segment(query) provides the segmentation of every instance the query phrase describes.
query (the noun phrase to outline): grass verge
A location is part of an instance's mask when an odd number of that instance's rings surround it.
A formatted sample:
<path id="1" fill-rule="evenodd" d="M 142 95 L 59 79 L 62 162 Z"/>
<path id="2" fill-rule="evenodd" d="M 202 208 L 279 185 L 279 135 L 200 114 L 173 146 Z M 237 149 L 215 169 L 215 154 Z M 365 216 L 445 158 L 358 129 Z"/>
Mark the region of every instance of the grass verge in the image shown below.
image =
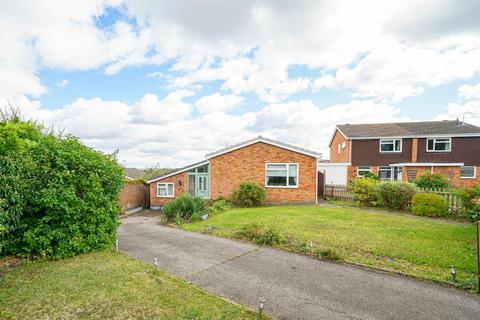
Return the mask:
<path id="1" fill-rule="evenodd" d="M 474 290 L 476 283 L 476 255 L 475 228 L 473 224 L 469 224 L 404 215 L 365 211 L 354 208 L 324 208 L 316 206 L 276 206 L 272 207 L 233 209 L 204 221 L 181 226 L 187 230 L 207 233 L 230 238 L 245 239 L 259 243 L 255 239 L 263 240 L 265 232 L 276 233 L 282 238 L 270 244 L 275 247 L 294 252 L 318 255 L 328 259 L 353 263 L 403 274 L 426 280 L 449 283 L 451 279 L 449 268 L 452 264 L 456 268 L 458 282 L 454 285 L 464 288 Z M 253 230 L 254 235 L 251 240 L 243 235 L 253 233 L 245 228 Z M 309 248 L 312 240 L 314 249 Z M 259 234 L 257 239 L 254 232 Z"/>
<path id="2" fill-rule="evenodd" d="M 174 319 L 257 319 L 257 314 L 241 306 L 229 302 L 159 271 L 150 266 L 119 253 L 108 251 L 86 254 L 63 260 L 23 262 L 13 269 L 6 272 L 0 280 L 0 319 Z"/>

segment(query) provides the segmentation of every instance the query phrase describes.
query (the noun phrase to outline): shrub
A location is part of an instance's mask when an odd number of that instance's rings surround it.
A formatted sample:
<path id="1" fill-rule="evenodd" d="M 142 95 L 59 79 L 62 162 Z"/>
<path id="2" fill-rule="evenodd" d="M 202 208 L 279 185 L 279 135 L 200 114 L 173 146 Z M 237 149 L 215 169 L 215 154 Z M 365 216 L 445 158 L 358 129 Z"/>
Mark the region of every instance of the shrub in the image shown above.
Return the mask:
<path id="1" fill-rule="evenodd" d="M 327 248 L 327 249 L 320 250 L 318 253 L 320 258 L 333 261 L 340 261 L 344 260 L 342 256 L 335 250 L 331 248 Z"/>
<path id="2" fill-rule="evenodd" d="M 377 193 L 377 189 L 380 181 L 375 179 L 362 177 L 363 178 L 357 178 L 352 180 L 350 184 L 350 190 L 354 193 L 355 199 L 364 205 L 368 205 L 375 206 L 378 204 Z"/>
<path id="3" fill-rule="evenodd" d="M 204 212 L 205 208 L 205 201 L 201 198 L 193 196 L 189 193 L 184 193 L 172 201 L 163 207 L 163 211 L 167 217 L 169 221 L 175 221 L 175 223 L 179 224 L 190 221 L 194 222 L 200 220 L 200 215 Z"/>
<path id="4" fill-rule="evenodd" d="M 460 211 L 461 215 L 473 221 L 477 221 L 480 220 L 480 184 L 470 188 L 457 190 L 455 193 L 460 198 L 461 204 Z"/>
<path id="5" fill-rule="evenodd" d="M 214 215 L 222 213 L 232 208 L 232 206 L 227 200 L 223 199 L 219 199 L 212 202 L 207 209 L 210 216 L 214 216 Z"/>
<path id="6" fill-rule="evenodd" d="M 281 244 L 285 242 L 285 240 L 280 234 L 277 230 L 271 227 L 265 229 L 265 227 L 261 225 L 254 223 L 243 225 L 241 229 L 234 234 L 235 239 L 236 238 L 245 240 L 259 244 L 266 245 L 277 245 Z"/>
<path id="7" fill-rule="evenodd" d="M 4 229 L 0 236 L 0 255 L 38 255 L 56 258 L 70 257 L 76 254 L 107 248 L 115 242 L 117 229 L 119 224 L 119 196 L 123 183 L 123 169 L 117 162 L 114 155 L 106 155 L 85 146 L 75 137 L 55 135 L 36 123 L 23 121 L 17 116 L 0 118 L 0 224 Z"/>
<path id="8" fill-rule="evenodd" d="M 381 205 L 389 209 L 398 210 L 404 210 L 412 203 L 412 199 L 416 192 L 415 186 L 411 184 L 398 181 L 390 181 L 379 184 L 377 190 L 378 198 L 381 203 Z"/>
<path id="9" fill-rule="evenodd" d="M 421 216 L 438 217 L 442 217 L 448 215 L 448 203 L 444 198 L 439 195 L 435 194 L 419 193 L 413 196 L 412 205 L 412 212 L 417 215 Z"/>
<path id="10" fill-rule="evenodd" d="M 368 178 L 373 179 L 379 181 L 380 181 L 380 177 L 371 172 L 369 172 L 365 173 L 362 177 L 363 178 Z"/>
<path id="11" fill-rule="evenodd" d="M 231 199 L 232 203 L 237 206 L 244 207 L 254 207 L 263 205 L 265 201 L 266 197 L 266 192 L 264 188 L 257 183 L 249 182 L 245 182 L 240 184 L 239 188 L 232 192 Z"/>
<path id="12" fill-rule="evenodd" d="M 414 182 L 419 188 L 426 189 L 438 189 L 442 190 L 448 188 L 450 184 L 447 178 L 444 176 L 440 174 L 432 174 L 427 171 L 423 174 L 423 175 L 417 178 Z"/>

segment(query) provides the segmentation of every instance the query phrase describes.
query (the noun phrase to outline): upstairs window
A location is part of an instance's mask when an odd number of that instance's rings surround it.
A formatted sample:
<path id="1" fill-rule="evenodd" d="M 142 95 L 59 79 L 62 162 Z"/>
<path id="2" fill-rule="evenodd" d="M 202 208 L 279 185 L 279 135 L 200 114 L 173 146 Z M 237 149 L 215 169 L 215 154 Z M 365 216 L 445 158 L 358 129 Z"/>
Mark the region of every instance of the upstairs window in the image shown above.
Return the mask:
<path id="1" fill-rule="evenodd" d="M 157 186 L 157 197 L 170 197 L 170 198 L 174 197 L 174 183 L 158 183 Z"/>
<path id="2" fill-rule="evenodd" d="M 381 139 L 380 142 L 380 151 L 381 153 L 388 152 L 401 152 L 402 150 L 402 139 Z"/>
<path id="3" fill-rule="evenodd" d="M 289 187 L 293 188 L 298 187 L 298 164 L 294 163 L 266 163 L 265 183 L 266 187 Z"/>
<path id="4" fill-rule="evenodd" d="M 461 168 L 461 172 L 460 177 L 463 178 L 467 179 L 470 178 L 475 178 L 476 176 L 476 167 L 474 166 L 464 166 L 462 167 Z"/>
<path id="5" fill-rule="evenodd" d="M 427 141 L 427 152 L 450 152 L 451 150 L 451 138 L 428 138 Z"/>

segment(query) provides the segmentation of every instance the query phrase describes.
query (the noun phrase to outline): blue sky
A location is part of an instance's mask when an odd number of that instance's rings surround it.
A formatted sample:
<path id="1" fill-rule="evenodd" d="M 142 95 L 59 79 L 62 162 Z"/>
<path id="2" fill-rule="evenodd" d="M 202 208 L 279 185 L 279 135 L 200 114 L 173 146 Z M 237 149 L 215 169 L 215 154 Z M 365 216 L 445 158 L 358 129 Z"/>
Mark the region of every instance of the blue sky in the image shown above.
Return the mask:
<path id="1" fill-rule="evenodd" d="M 336 123 L 352 123 L 451 119 L 462 116 L 469 122 L 480 125 L 480 25 L 475 15 L 480 9 L 479 1 L 427 0 L 418 5 L 403 1 L 384 1 L 370 0 L 360 3 L 345 1 L 301 1 L 294 4 L 287 1 L 232 1 L 206 0 L 200 4 L 194 0 L 168 1 L 149 1 L 93 0 L 79 3 L 17 1 L 0 14 L 1 41 L 9 51 L 0 52 L 0 103 L 17 105 L 25 116 L 62 129 L 77 136 L 88 145 L 105 152 L 119 151 L 119 160 L 130 166 L 180 166 L 200 159 L 208 152 L 259 134 L 319 151 L 328 158 L 328 140 Z"/>

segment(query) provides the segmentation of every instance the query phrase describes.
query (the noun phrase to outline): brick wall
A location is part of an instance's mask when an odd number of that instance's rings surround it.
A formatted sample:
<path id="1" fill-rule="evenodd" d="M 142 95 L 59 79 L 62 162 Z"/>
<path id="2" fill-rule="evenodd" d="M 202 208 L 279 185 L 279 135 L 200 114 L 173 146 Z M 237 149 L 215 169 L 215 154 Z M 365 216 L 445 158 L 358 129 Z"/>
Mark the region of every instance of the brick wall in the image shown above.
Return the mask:
<path id="1" fill-rule="evenodd" d="M 349 162 L 350 157 L 349 153 L 351 148 L 351 144 L 337 129 L 336 131 L 330 147 L 330 162 Z M 340 153 L 338 153 L 338 145 L 343 145 L 341 144 L 345 142 L 345 148 L 340 147 Z"/>
<path id="2" fill-rule="evenodd" d="M 267 202 L 272 203 L 312 203 L 316 201 L 316 159 L 313 157 L 260 142 L 210 159 L 210 186 L 211 198 L 214 199 L 221 196 L 226 197 L 230 196 L 231 192 L 239 186 L 241 182 L 255 182 L 265 187 L 265 165 L 267 162 L 274 163 L 299 163 L 299 184 L 298 188 L 266 188 L 267 194 Z"/>
<path id="3" fill-rule="evenodd" d="M 129 183 L 125 183 L 120 195 L 120 205 L 122 212 L 134 209 L 139 207 L 146 208 L 147 206 L 147 186 L 141 182 Z"/>
<path id="4" fill-rule="evenodd" d="M 149 188 L 150 186 L 150 207 L 156 207 L 161 206 L 172 201 L 176 197 L 187 191 L 186 190 L 187 176 L 187 172 L 182 172 L 172 176 L 168 177 L 164 179 L 150 183 Z M 157 197 L 157 183 L 161 183 L 159 182 L 166 183 L 174 183 L 174 198 L 164 197 Z"/>

